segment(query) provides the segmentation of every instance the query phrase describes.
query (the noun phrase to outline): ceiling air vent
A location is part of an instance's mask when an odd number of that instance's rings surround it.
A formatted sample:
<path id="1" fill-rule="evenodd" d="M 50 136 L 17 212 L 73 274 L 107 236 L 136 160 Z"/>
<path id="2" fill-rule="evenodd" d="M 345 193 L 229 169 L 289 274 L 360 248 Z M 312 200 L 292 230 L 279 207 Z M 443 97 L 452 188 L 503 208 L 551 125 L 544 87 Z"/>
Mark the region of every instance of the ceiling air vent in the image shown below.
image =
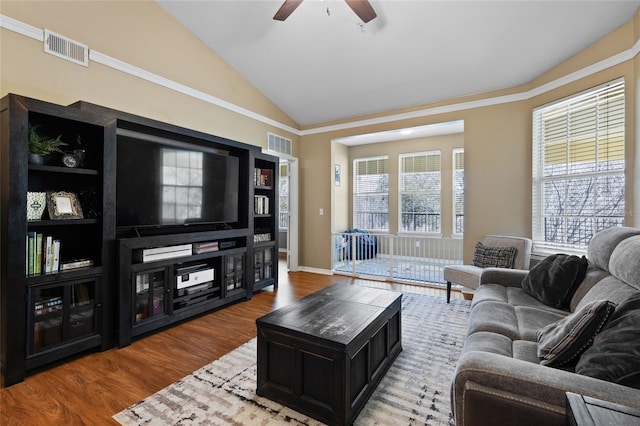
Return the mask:
<path id="1" fill-rule="evenodd" d="M 82 44 L 46 29 L 44 31 L 44 48 L 45 52 L 81 65 L 88 66 L 88 55 L 89 51 L 88 46 Z"/>
<path id="2" fill-rule="evenodd" d="M 291 145 L 292 141 L 289 139 L 283 137 L 272 133 L 268 133 L 268 150 L 285 154 L 290 155 L 292 154 L 291 149 Z"/>

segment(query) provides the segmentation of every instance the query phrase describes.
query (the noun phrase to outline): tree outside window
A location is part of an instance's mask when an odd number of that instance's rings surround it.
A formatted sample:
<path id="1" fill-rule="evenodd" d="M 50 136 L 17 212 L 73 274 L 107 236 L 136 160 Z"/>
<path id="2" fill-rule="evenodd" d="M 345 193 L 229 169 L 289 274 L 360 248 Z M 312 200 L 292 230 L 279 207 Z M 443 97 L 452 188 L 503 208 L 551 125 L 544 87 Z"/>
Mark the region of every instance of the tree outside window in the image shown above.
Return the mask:
<path id="1" fill-rule="evenodd" d="M 441 229 L 441 177 L 440 150 L 421 153 L 400 154 L 400 228 L 400 232 L 416 232 L 439 233 Z"/>
<path id="2" fill-rule="evenodd" d="M 353 222 L 355 228 L 373 231 L 389 231 L 389 204 L 388 200 L 389 194 L 388 156 L 354 159 L 354 218 Z"/>
<path id="3" fill-rule="evenodd" d="M 551 105 L 535 110 L 533 116 L 533 237 L 536 247 L 544 249 L 570 248 L 584 250 L 593 235 L 604 228 L 624 225 L 625 205 L 625 134 L 624 81 L 617 81 L 591 91 Z"/>

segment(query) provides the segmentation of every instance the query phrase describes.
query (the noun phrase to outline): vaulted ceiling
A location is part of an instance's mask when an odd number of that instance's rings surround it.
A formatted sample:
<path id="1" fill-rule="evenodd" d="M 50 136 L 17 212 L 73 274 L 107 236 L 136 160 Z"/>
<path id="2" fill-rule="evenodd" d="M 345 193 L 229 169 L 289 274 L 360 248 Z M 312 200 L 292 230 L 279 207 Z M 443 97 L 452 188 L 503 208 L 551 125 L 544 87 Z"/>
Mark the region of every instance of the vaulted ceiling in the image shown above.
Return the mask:
<path id="1" fill-rule="evenodd" d="M 271 19 L 284 0 L 224 1 L 157 0 L 159 4 L 277 105 L 301 126 L 321 123 L 414 106 L 526 84 L 630 20 L 640 5 L 640 0 L 618 1 L 423 1 L 371 0 L 378 17 L 364 25 L 343 0 L 306 0 L 283 22 Z"/>

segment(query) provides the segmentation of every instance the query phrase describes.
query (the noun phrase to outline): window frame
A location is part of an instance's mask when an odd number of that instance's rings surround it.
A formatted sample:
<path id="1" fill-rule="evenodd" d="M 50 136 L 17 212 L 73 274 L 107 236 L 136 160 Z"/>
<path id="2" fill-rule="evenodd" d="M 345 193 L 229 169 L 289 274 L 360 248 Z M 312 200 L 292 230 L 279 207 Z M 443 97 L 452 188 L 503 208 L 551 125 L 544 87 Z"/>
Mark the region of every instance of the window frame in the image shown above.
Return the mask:
<path id="1" fill-rule="evenodd" d="M 626 172 L 625 162 L 626 154 L 626 87 L 624 78 L 619 78 L 559 100 L 535 108 L 532 113 L 532 237 L 535 251 L 539 253 L 551 253 L 561 251 L 579 254 L 585 254 L 589 236 L 581 238 L 586 241 L 582 244 L 574 244 L 569 241 L 570 231 L 582 221 L 587 223 L 587 236 L 610 226 L 623 226 L 625 222 Z M 605 191 L 598 192 L 598 178 L 606 178 L 607 185 L 610 179 L 617 188 L 618 200 L 622 199 L 621 215 L 598 215 L 598 209 L 602 209 L 605 204 L 598 203 L 599 194 L 611 194 Z M 598 108 L 605 104 L 600 95 L 610 94 L 616 90 L 622 93 L 621 107 L 614 111 L 622 114 L 621 125 L 619 117 L 610 118 L 609 113 L 605 115 L 607 122 L 613 121 L 614 125 L 600 126 L 602 119 Z M 572 201 L 581 198 L 572 197 L 570 191 L 572 186 L 579 189 L 580 180 L 590 183 L 584 199 L 583 207 L 592 198 L 591 206 L 593 215 L 571 213 Z M 559 117 L 566 118 L 566 137 L 544 139 L 544 113 L 548 114 L 546 118 L 551 123 L 550 114 L 554 112 Z M 564 241 L 547 241 L 546 216 L 562 224 Z M 559 189 L 556 193 L 563 205 L 555 207 L 559 213 L 554 215 L 548 213 L 551 209 L 547 203 L 549 197 L 545 198 L 545 185 L 555 187 L 557 182 Z M 571 126 L 585 112 L 577 112 L 580 105 L 594 97 L 594 119 L 581 121 L 579 126 L 575 125 L 576 131 Z M 599 225 L 598 219 L 604 222 L 605 218 L 616 218 L 620 223 Z M 566 160 L 554 169 L 552 162 L 557 161 L 555 155 Z M 611 148 L 616 146 L 611 139 L 618 140 L 622 153 Z M 607 158 L 600 159 L 602 148 L 606 146 Z M 593 131 L 579 131 L 586 126 L 585 123 L 593 127 Z M 592 163 L 593 170 L 587 170 L 584 166 Z M 601 168 L 613 164 L 613 170 Z M 593 146 L 592 153 L 588 149 L 591 142 Z M 566 115 L 561 112 L 562 107 L 567 110 Z M 593 161 L 583 160 L 592 156 Z M 588 147 L 580 148 L 580 143 Z M 545 155 L 544 145 L 548 147 Z M 557 121 L 565 126 L 561 119 Z M 545 160 L 546 155 L 552 160 Z M 567 225 L 573 221 L 577 224 Z M 557 154 L 551 153 L 554 148 Z M 621 155 L 622 160 L 615 158 Z M 561 173 L 563 167 L 567 170 Z"/>
<path id="2" fill-rule="evenodd" d="M 464 202 L 465 179 L 464 175 L 465 171 L 464 162 L 464 148 L 454 148 L 452 151 L 452 212 L 452 236 L 455 238 L 462 238 L 464 235 L 464 221 L 465 217 Z M 457 217 L 456 204 L 456 197 L 458 192 L 462 192 L 462 232 L 456 232 Z M 462 154 L 462 190 L 457 192 L 457 187 L 456 182 L 457 178 L 456 173 L 458 169 L 456 168 L 457 160 L 457 154 Z"/>
<path id="3" fill-rule="evenodd" d="M 389 155 L 380 155 L 378 156 L 373 156 L 357 158 L 353 158 L 353 184 L 352 189 L 353 193 L 352 200 L 352 220 L 353 228 L 366 230 L 371 232 L 384 233 L 390 232 L 389 209 L 389 180 L 390 176 L 389 171 Z M 358 193 L 358 183 L 359 169 L 358 164 L 363 162 L 374 161 L 380 161 L 382 160 L 386 161 L 386 174 L 387 178 L 386 187 L 386 194 L 382 192 L 367 192 L 374 198 L 376 195 L 386 197 L 386 212 L 370 212 L 368 213 L 386 214 L 386 228 L 376 228 L 364 227 L 359 223 L 358 218 L 359 209 L 357 211 L 358 202 L 357 197 L 366 193 Z"/>
<path id="4" fill-rule="evenodd" d="M 440 149 L 432 149 L 434 150 L 404 153 L 399 154 L 398 159 L 399 164 L 398 169 L 398 234 L 415 234 L 431 236 L 441 236 L 442 234 L 442 150 Z M 425 198 L 425 203 L 428 204 L 428 197 L 437 193 L 439 201 L 437 216 L 437 228 L 429 231 L 427 223 L 427 230 L 404 230 L 403 223 L 403 195 L 408 193 L 415 195 L 423 194 Z M 430 190 L 425 187 L 425 191 L 403 191 L 404 175 L 409 172 L 404 171 L 403 159 L 411 157 L 419 157 L 421 156 L 427 157 L 425 165 L 429 163 L 429 156 L 438 156 L 438 179 L 439 181 L 437 190 Z M 427 171 L 419 173 L 429 173 L 428 169 Z M 417 214 L 414 210 L 413 214 Z"/>

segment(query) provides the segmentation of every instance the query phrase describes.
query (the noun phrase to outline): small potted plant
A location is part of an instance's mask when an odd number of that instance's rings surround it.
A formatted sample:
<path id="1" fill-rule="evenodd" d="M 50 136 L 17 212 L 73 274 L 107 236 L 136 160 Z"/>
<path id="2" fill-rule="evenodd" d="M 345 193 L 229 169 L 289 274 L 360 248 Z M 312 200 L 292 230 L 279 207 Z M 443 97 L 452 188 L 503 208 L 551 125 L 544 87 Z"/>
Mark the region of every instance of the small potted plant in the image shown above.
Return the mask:
<path id="1" fill-rule="evenodd" d="M 61 141 L 61 134 L 56 138 L 45 137 L 38 134 L 36 130 L 40 125 L 34 126 L 29 125 L 29 141 L 28 145 L 29 151 L 29 162 L 33 164 L 44 164 L 44 156 L 45 156 L 53 152 L 63 152 L 60 147 L 68 144 Z"/>

